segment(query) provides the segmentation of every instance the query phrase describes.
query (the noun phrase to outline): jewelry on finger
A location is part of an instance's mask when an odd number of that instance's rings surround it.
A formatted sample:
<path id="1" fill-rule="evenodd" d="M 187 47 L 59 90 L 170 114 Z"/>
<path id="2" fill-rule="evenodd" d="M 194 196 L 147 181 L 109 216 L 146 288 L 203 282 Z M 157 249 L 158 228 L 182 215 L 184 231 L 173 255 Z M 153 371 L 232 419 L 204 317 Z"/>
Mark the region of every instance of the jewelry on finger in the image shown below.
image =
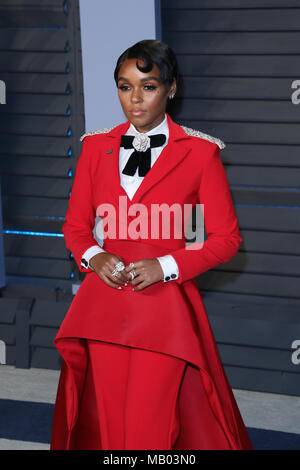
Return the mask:
<path id="1" fill-rule="evenodd" d="M 119 272 L 125 269 L 125 266 L 123 262 L 121 261 L 120 261 L 115 265 L 114 269 L 111 274 L 113 276 L 117 276 Z"/>
<path id="2" fill-rule="evenodd" d="M 130 271 L 131 280 L 133 280 L 134 279 L 136 275 L 135 270 L 131 270 L 133 271 Z"/>
<path id="3" fill-rule="evenodd" d="M 134 268 L 135 266 L 133 262 L 132 261 L 129 265 L 130 268 Z"/>
<path id="4" fill-rule="evenodd" d="M 120 261 L 115 265 L 115 269 L 118 271 L 121 271 L 125 269 L 125 266 L 123 262 L 121 261 Z"/>

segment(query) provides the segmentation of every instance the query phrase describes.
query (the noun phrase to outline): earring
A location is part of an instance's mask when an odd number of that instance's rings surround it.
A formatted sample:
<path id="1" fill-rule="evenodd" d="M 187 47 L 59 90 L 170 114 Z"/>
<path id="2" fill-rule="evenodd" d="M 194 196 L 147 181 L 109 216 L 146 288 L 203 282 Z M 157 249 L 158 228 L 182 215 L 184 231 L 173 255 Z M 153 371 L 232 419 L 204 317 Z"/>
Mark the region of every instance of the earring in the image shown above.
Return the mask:
<path id="1" fill-rule="evenodd" d="M 175 93 L 174 93 L 168 97 L 170 98 L 168 99 L 173 99 L 175 95 Z"/>

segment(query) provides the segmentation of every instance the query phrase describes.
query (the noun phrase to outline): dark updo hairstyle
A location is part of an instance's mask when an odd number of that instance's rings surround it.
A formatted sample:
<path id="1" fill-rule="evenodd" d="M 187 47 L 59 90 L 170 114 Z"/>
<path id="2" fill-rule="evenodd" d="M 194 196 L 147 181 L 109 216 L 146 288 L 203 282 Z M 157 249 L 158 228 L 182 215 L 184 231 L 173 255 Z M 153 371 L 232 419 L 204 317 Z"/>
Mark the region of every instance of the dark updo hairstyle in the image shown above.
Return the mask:
<path id="1" fill-rule="evenodd" d="M 178 83 L 179 77 L 177 59 L 172 49 L 167 45 L 159 40 L 142 40 L 130 47 L 122 53 L 117 62 L 114 73 L 114 77 L 117 87 L 118 85 L 118 77 L 119 69 L 127 59 L 135 58 L 143 60 L 145 65 L 142 67 L 136 62 L 137 68 L 142 72 L 147 73 L 151 71 L 153 67 L 153 64 L 156 64 L 160 70 L 161 81 L 167 86 L 167 89 L 169 89 L 175 77 L 177 83 Z"/>

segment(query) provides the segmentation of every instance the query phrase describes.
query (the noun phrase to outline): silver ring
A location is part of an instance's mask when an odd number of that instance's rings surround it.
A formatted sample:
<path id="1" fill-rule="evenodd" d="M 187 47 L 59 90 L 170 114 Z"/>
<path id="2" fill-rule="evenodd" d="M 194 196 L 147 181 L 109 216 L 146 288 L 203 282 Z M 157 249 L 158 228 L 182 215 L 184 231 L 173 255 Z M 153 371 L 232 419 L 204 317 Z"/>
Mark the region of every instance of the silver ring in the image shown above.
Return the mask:
<path id="1" fill-rule="evenodd" d="M 133 269 L 134 270 L 130 271 L 131 280 L 133 280 L 135 278 L 136 274 L 135 270 Z"/>
<path id="2" fill-rule="evenodd" d="M 118 271 L 121 271 L 125 269 L 125 266 L 123 262 L 121 261 L 120 261 L 115 265 L 115 269 Z"/>
<path id="3" fill-rule="evenodd" d="M 123 262 L 121 261 L 119 261 L 115 266 L 114 270 L 112 271 L 111 275 L 115 277 L 117 276 L 119 272 L 125 269 L 125 266 Z"/>
<path id="4" fill-rule="evenodd" d="M 133 270 L 129 272 L 130 276 L 131 276 L 131 280 L 133 280 L 136 275 L 136 273 L 134 269 L 131 269 Z M 135 266 L 133 262 L 132 261 L 129 265 L 130 268 L 134 268 Z"/>

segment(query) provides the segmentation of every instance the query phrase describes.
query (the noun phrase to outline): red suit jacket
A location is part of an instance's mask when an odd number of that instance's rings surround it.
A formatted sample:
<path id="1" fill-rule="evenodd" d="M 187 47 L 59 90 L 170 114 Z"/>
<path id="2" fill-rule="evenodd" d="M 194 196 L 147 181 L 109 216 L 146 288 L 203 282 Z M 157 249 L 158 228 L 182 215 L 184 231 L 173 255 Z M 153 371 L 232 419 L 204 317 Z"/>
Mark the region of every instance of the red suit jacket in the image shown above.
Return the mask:
<path id="1" fill-rule="evenodd" d="M 167 113 L 169 129 L 169 142 L 145 177 L 131 201 L 120 184 L 119 165 L 120 139 L 130 125 L 129 121 L 104 132 L 89 133 L 84 137 L 82 150 L 78 161 L 63 232 L 67 248 L 71 251 L 80 270 L 87 273 L 76 294 L 56 336 L 54 343 L 63 360 L 57 395 L 52 431 L 51 449 L 79 449 L 82 425 L 86 427 L 91 416 L 81 407 L 88 360 L 83 338 L 95 339 L 165 353 L 185 360 L 189 363 L 180 392 L 180 408 L 181 430 L 175 449 L 252 449 L 252 445 L 222 365 L 200 292 L 194 277 L 234 257 L 242 241 L 225 170 L 220 158 L 220 148 L 213 138 L 201 138 L 173 121 Z M 133 291 L 130 285 L 119 290 L 106 285 L 92 269 L 81 266 L 81 258 L 84 252 L 96 243 L 92 231 L 95 224 L 95 217 L 101 203 L 115 207 L 116 237 L 105 238 L 103 248 L 122 257 L 125 264 L 138 259 L 150 258 L 171 254 L 178 264 L 179 278 L 168 282 L 159 281 L 139 291 Z M 201 249 L 186 249 L 184 229 L 181 239 L 174 236 L 163 238 L 161 228 L 158 238 L 151 237 L 151 204 L 181 205 L 190 204 L 192 208 L 199 203 L 204 205 L 204 218 L 207 237 Z M 119 221 L 123 230 L 125 221 L 128 227 L 136 215 L 130 212 L 130 207 L 139 203 L 148 209 L 142 221 L 149 224 L 149 238 L 120 237 Z M 127 206 L 127 216 L 121 222 L 118 210 L 121 199 Z M 89 441 L 92 446 L 92 435 Z"/>

